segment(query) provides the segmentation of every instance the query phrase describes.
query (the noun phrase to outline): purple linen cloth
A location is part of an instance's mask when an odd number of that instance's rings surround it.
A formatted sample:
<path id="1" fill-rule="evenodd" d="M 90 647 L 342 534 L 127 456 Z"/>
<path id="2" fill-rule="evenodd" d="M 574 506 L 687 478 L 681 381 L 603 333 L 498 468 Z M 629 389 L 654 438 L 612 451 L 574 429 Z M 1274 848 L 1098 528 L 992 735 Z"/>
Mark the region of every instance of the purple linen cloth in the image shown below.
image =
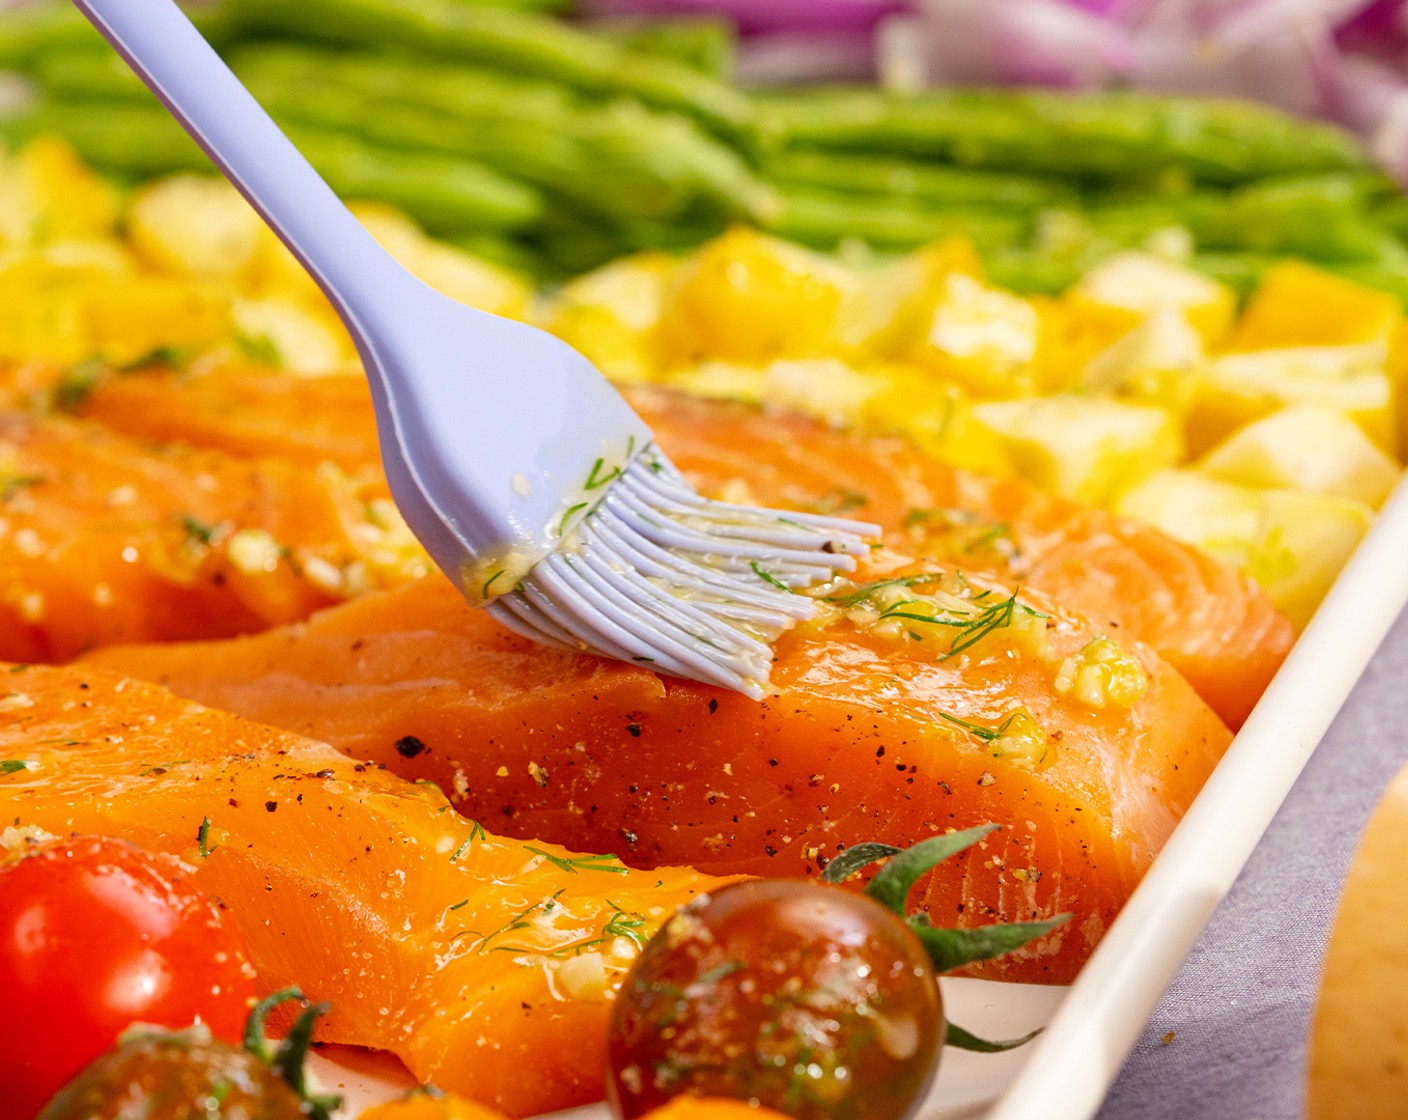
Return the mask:
<path id="1" fill-rule="evenodd" d="M 1303 1114 L 1307 1042 L 1326 941 L 1356 844 L 1385 787 L 1408 758 L 1408 614 L 1400 616 L 1233 887 L 1165 995 L 1117 1079 L 1097 1120 L 1298 1120 Z"/>

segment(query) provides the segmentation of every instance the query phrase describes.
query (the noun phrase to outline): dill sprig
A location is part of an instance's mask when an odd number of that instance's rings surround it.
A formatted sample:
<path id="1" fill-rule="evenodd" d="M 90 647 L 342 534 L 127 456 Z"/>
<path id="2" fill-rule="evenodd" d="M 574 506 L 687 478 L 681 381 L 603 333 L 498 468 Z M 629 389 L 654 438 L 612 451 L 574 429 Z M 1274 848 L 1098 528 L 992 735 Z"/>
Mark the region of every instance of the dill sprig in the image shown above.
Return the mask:
<path id="1" fill-rule="evenodd" d="M 793 589 L 777 577 L 763 568 L 756 559 L 750 562 L 750 569 L 761 579 L 767 583 L 785 592 L 794 593 Z"/>
<path id="2" fill-rule="evenodd" d="M 526 850 L 540 856 L 561 870 L 574 874 L 584 870 L 590 870 L 613 874 L 629 874 L 628 869 L 620 863 L 618 856 L 613 853 L 592 854 L 574 857 L 557 856 L 532 846 L 525 846 Z"/>
<path id="3" fill-rule="evenodd" d="M 844 595 L 828 596 L 823 601 L 845 608 L 858 606 L 870 599 L 878 592 L 890 587 L 901 587 L 908 588 L 943 579 L 945 572 L 927 572 L 900 577 L 895 577 L 874 581 L 856 586 L 852 591 Z"/>
<path id="4" fill-rule="evenodd" d="M 1050 617 L 1017 601 L 1019 590 L 1015 590 L 1008 598 L 983 608 L 963 621 L 958 628 L 948 651 L 941 656 L 941 660 L 946 660 L 968 649 L 995 631 L 1012 626 L 1018 610 L 1037 619 Z"/>
<path id="5" fill-rule="evenodd" d="M 949 713 L 940 710 L 936 713 L 945 720 L 965 730 L 985 743 L 994 741 L 1007 732 L 1020 712 L 1014 712 L 1006 717 L 997 727 L 986 727 L 963 720 Z"/>

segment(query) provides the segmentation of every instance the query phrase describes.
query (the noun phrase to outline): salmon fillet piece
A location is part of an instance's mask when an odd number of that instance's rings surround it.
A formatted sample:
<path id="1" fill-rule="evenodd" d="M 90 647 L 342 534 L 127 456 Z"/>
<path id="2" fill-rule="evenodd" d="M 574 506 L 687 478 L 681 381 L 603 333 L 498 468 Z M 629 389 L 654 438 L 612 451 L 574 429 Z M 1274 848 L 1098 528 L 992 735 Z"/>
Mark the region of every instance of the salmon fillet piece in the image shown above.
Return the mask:
<path id="1" fill-rule="evenodd" d="M 882 524 L 892 546 L 1035 587 L 1109 627 L 1125 630 L 1150 645 L 1184 675 L 1232 728 L 1240 727 L 1295 641 L 1293 628 L 1251 579 L 1157 530 L 1039 492 L 1022 481 L 993 479 L 941 465 L 903 439 L 859 435 L 831 429 L 813 420 L 732 403 L 700 400 L 664 390 L 635 387 L 627 392 L 672 458 L 704 493 L 772 506 L 846 513 Z M 82 414 L 144 439 L 176 440 L 235 455 L 282 459 L 306 465 L 327 461 L 360 478 L 379 473 L 379 455 L 369 393 L 360 378 L 309 379 L 249 370 L 220 370 L 183 379 L 164 372 L 109 377 L 94 384 L 79 406 Z"/>
<path id="2" fill-rule="evenodd" d="M 295 983 L 333 1009 L 317 1028 L 319 1039 L 392 1051 L 420 1078 L 520 1118 L 600 1099 L 611 996 L 643 942 L 683 903 L 720 882 L 686 869 L 629 870 L 611 856 L 580 856 L 551 844 L 504 840 L 456 813 L 440 793 L 342 755 L 329 746 L 200 707 L 161 689 L 95 667 L 0 667 L 8 693 L 0 708 L 0 763 L 0 808 L 5 826 L 122 837 L 148 849 L 180 855 L 197 867 L 197 882 L 224 903 L 248 945 L 264 991 Z"/>
<path id="3" fill-rule="evenodd" d="M 322 740 L 408 777 L 435 780 L 461 810 L 512 836 L 543 837 L 580 850 L 615 850 L 633 867 L 688 863 L 713 874 L 815 875 L 839 849 L 869 839 L 902 846 L 944 830 L 996 821 L 1003 830 L 932 876 L 924 900 L 936 921 L 969 924 L 1075 914 L 1073 921 L 1036 945 L 974 970 L 992 978 L 1063 983 L 1071 980 L 1223 753 L 1231 734 L 1180 675 L 1146 646 L 1126 636 L 1119 643 L 1132 694 L 1099 708 L 1058 681 L 1100 638 L 1100 629 L 1039 593 L 975 576 L 959 577 L 882 552 L 866 577 L 907 595 L 946 580 L 990 623 L 904 623 L 901 630 L 841 607 L 779 639 L 768 697 L 761 702 L 696 683 L 662 678 L 646 668 L 533 645 L 470 608 L 440 576 L 354 600 L 294 625 L 231 641 L 113 648 L 93 654 L 94 662 L 168 685 L 179 694 Z"/>

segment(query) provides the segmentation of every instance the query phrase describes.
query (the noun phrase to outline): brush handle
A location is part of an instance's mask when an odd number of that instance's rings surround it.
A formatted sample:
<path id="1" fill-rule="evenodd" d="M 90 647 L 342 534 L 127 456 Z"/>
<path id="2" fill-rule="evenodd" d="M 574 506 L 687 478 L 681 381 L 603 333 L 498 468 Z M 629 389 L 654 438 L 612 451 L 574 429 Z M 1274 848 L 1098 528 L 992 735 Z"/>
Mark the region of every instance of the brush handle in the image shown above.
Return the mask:
<path id="1" fill-rule="evenodd" d="M 370 235 L 238 80 L 173 0 L 74 0 L 75 4 L 128 63 L 302 263 L 342 315 L 352 333 L 363 338 L 373 330 L 382 300 L 367 281 L 374 276 L 380 289 L 389 275 L 410 278 Z"/>

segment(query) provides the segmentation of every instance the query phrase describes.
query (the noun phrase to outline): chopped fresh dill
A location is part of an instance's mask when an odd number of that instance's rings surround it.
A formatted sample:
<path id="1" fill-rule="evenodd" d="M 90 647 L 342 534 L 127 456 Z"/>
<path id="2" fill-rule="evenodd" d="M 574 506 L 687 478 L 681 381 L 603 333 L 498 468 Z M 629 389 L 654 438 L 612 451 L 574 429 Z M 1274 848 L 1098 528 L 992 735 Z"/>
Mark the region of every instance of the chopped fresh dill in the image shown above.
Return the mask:
<path id="1" fill-rule="evenodd" d="M 1018 610 L 1034 617 L 1045 618 L 1049 616 L 1017 602 L 1018 591 L 1014 591 L 1008 598 L 984 608 L 964 621 L 959 628 L 949 649 L 940 659 L 945 660 L 966 650 L 996 630 L 1011 626 Z"/>
<path id="2" fill-rule="evenodd" d="M 621 467 L 615 466 L 603 472 L 605 465 L 604 458 L 599 457 L 595 462 L 589 475 L 582 489 L 591 491 L 608 484 L 621 475 L 622 471 Z"/>
<path id="3" fill-rule="evenodd" d="M 807 511 L 821 515 L 830 515 L 846 513 L 870 505 L 869 495 L 858 491 L 832 490 L 815 500 L 805 504 Z"/>
<path id="4" fill-rule="evenodd" d="M 450 862 L 454 862 L 460 858 L 470 847 L 474 839 L 473 834 L 471 837 L 465 840 L 455 851 L 450 857 Z"/>
<path id="5" fill-rule="evenodd" d="M 563 871 L 575 874 L 582 870 L 591 870 L 614 874 L 629 874 L 628 869 L 620 864 L 618 856 L 613 853 L 592 854 L 575 857 L 556 856 L 532 846 L 525 846 L 526 850 L 540 856 Z"/>
<path id="6" fill-rule="evenodd" d="M 994 546 L 1000 542 L 1005 541 L 1011 546 L 1009 550 L 1015 555 L 1019 554 L 1012 540 L 1012 528 L 1007 522 L 996 522 L 991 524 L 980 534 L 965 544 L 962 551 L 966 553 L 978 552 Z"/>
<path id="7" fill-rule="evenodd" d="M 587 507 L 589 503 L 585 502 L 581 502 L 573 505 L 565 511 L 559 524 L 558 533 L 559 537 L 565 535 L 568 523 L 575 514 Z"/>
<path id="8" fill-rule="evenodd" d="M 734 960 L 725 962 L 711 968 L 700 974 L 696 983 L 703 985 L 713 984 L 736 973 L 744 970 L 747 966 L 743 961 Z"/>
<path id="9" fill-rule="evenodd" d="M 963 720 L 941 710 L 937 713 L 945 720 L 964 729 L 977 738 L 984 742 L 991 742 L 1002 736 L 1009 728 L 1019 713 L 1015 712 L 1009 715 L 996 727 L 986 727 Z"/>
<path id="10" fill-rule="evenodd" d="M 227 526 L 220 524 L 205 524 L 192 515 L 186 514 L 179 519 L 188 543 L 208 546 L 216 542 L 224 536 L 227 530 Z"/>
<path id="11" fill-rule="evenodd" d="M 218 849 L 219 845 L 209 846 L 209 832 L 212 822 L 208 816 L 203 818 L 197 834 L 198 847 L 201 858 L 206 858 L 214 851 Z"/>
<path id="12" fill-rule="evenodd" d="M 235 342 L 244 357 L 252 363 L 273 368 L 281 367 L 284 363 L 282 354 L 274 339 L 267 334 L 254 335 L 241 332 L 236 335 Z"/>
<path id="13" fill-rule="evenodd" d="M 756 575 L 767 583 L 785 592 L 793 593 L 792 589 L 779 578 L 763 569 L 758 561 L 754 560 L 750 562 L 750 568 Z"/>
<path id="14" fill-rule="evenodd" d="M 971 525 L 976 519 L 977 515 L 971 511 L 961 509 L 942 507 L 932 508 L 912 508 L 906 512 L 902 525 L 907 528 L 939 519 L 949 525 Z"/>
<path id="15" fill-rule="evenodd" d="M 448 911 L 454 911 L 462 908 L 468 905 L 469 899 L 465 899 L 448 907 Z"/>
<path id="16" fill-rule="evenodd" d="M 863 603 L 877 592 L 889 587 L 912 587 L 944 578 L 944 572 L 926 572 L 908 576 L 883 579 L 856 586 L 849 594 L 827 597 L 824 601 L 846 608 L 854 607 Z"/>
<path id="17" fill-rule="evenodd" d="M 12 476 L 0 479 L 0 503 L 8 502 L 23 490 L 40 484 L 46 481 L 46 476 L 38 474 Z"/>
<path id="18" fill-rule="evenodd" d="M 97 362 L 84 362 L 69 369 L 60 377 L 53 391 L 54 405 L 62 411 L 75 412 L 81 408 L 91 393 L 104 378 L 104 366 Z"/>
<path id="19" fill-rule="evenodd" d="M 472 820 L 470 838 L 471 841 L 486 839 L 487 834 L 481 823 L 476 820 Z"/>
<path id="20" fill-rule="evenodd" d="M 639 946 L 643 946 L 645 938 L 638 932 L 645 924 L 646 920 L 643 914 L 626 911 L 609 899 L 604 899 L 614 912 L 612 917 L 603 928 L 603 935 L 610 937 L 627 937 Z"/>
<path id="21" fill-rule="evenodd" d="M 192 761 L 188 759 L 180 759 L 167 762 L 157 763 L 140 772 L 139 776 L 144 777 L 161 773 L 174 767 L 182 765 L 188 764 Z"/>

